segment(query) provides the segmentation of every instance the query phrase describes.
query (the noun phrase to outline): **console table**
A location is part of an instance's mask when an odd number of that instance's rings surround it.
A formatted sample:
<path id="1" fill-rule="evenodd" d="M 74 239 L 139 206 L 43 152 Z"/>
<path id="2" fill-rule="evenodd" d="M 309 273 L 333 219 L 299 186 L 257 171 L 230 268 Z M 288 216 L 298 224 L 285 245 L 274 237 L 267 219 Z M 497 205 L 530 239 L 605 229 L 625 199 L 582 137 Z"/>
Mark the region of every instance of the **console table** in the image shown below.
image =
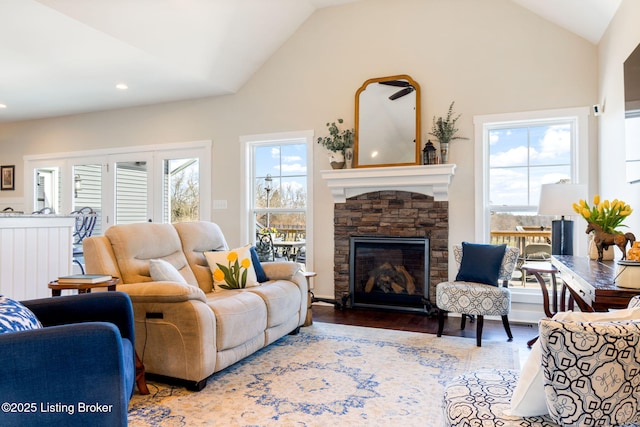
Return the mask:
<path id="1" fill-rule="evenodd" d="M 583 311 L 585 306 L 596 311 L 606 311 L 611 308 L 616 309 L 626 308 L 630 299 L 635 296 L 640 294 L 640 289 L 620 288 L 615 283 L 616 261 L 600 261 L 592 260 L 585 256 L 552 255 L 551 262 L 558 270 L 562 279 L 568 288 L 572 297 Z"/>

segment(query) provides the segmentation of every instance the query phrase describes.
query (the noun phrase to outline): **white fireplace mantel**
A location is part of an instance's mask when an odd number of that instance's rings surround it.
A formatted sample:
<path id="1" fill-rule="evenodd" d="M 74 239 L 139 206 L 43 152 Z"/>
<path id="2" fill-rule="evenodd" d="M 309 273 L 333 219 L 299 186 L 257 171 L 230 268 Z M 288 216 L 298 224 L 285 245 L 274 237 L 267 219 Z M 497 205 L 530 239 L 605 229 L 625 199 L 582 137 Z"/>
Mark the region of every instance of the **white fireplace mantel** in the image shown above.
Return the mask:
<path id="1" fill-rule="evenodd" d="M 456 164 L 441 164 L 439 165 L 427 165 L 361 168 L 326 170 L 320 171 L 322 178 L 326 181 L 331 192 L 335 203 L 345 203 L 347 198 L 375 191 L 391 190 L 415 192 L 429 196 L 433 196 L 435 201 L 448 201 L 450 184 L 456 168 Z"/>

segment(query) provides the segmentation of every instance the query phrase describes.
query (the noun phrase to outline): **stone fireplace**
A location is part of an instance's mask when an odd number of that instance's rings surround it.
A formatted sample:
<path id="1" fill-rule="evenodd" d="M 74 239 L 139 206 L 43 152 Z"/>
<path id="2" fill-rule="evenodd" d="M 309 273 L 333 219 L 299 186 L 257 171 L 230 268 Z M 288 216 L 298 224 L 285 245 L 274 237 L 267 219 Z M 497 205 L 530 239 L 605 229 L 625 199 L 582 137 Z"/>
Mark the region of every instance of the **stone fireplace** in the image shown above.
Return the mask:
<path id="1" fill-rule="evenodd" d="M 424 308 L 428 310 L 431 302 L 435 306 L 435 284 L 448 279 L 449 215 L 448 187 L 456 165 L 438 165 L 351 169 L 321 172 L 328 184 L 334 197 L 334 292 L 337 303 L 349 307 L 353 306 L 353 296 L 350 287 L 350 254 L 352 237 L 393 237 L 427 239 L 429 248 L 428 275 L 418 286 L 428 290 L 428 302 Z"/>
<path id="2" fill-rule="evenodd" d="M 429 297 L 429 261 L 430 255 L 428 238 L 406 237 L 351 236 L 350 241 L 349 261 L 350 285 L 349 291 L 352 306 L 399 309 L 409 311 L 425 311 L 425 304 Z"/>

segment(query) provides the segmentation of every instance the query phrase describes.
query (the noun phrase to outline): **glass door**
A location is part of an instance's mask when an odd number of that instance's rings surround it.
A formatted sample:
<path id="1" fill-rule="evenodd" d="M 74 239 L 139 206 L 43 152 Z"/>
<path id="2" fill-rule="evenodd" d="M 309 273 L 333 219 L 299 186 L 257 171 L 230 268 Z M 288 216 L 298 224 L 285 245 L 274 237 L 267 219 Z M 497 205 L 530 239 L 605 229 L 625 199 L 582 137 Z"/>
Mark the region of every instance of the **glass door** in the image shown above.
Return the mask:
<path id="1" fill-rule="evenodd" d="M 98 160 L 89 160 L 72 166 L 72 172 L 73 176 L 72 185 L 72 211 L 78 211 L 84 208 L 91 208 L 96 214 L 96 222 L 93 230 L 93 234 L 102 234 L 103 226 L 102 227 L 103 205 L 103 186 L 102 182 L 103 178 L 103 166 Z"/>
<path id="2" fill-rule="evenodd" d="M 108 224 L 125 224 L 141 222 L 154 222 L 153 211 L 153 182 L 152 177 L 153 159 L 151 153 L 133 153 L 116 156 L 109 156 L 108 181 L 113 187 L 113 191 L 107 191 L 107 194 L 112 194 L 111 212 L 113 220 L 107 219 Z"/>
<path id="3" fill-rule="evenodd" d="M 143 222 L 173 222 L 202 220 L 210 220 L 211 208 L 211 141 L 195 142 L 142 147 L 141 151 L 104 154 L 97 151 L 89 151 L 72 156 L 45 158 L 36 157 L 25 160 L 25 168 L 31 172 L 27 176 L 31 202 L 26 207 L 30 211 L 43 208 L 52 208 L 57 213 L 65 214 L 88 207 L 97 212 L 97 221 L 93 234 L 102 234 L 110 225 Z"/>
<path id="4" fill-rule="evenodd" d="M 210 171 L 210 149 L 202 147 L 194 148 L 168 149 L 154 152 L 154 160 L 156 167 L 155 178 L 158 184 L 155 188 L 158 192 L 154 206 L 154 216 L 167 223 L 194 221 L 202 219 L 207 220 L 210 216 L 210 184 L 211 180 Z"/>

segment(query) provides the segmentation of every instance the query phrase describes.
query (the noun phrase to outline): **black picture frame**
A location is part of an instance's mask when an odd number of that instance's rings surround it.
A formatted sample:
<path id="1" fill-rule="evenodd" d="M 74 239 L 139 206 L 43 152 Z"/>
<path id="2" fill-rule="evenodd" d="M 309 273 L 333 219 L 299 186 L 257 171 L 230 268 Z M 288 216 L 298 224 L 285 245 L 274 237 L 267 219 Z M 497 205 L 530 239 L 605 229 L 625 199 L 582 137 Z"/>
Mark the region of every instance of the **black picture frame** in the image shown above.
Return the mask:
<path id="1" fill-rule="evenodd" d="M 8 190 L 12 191 L 15 190 L 15 165 L 8 166 L 0 166 L 0 190 L 4 191 Z"/>

